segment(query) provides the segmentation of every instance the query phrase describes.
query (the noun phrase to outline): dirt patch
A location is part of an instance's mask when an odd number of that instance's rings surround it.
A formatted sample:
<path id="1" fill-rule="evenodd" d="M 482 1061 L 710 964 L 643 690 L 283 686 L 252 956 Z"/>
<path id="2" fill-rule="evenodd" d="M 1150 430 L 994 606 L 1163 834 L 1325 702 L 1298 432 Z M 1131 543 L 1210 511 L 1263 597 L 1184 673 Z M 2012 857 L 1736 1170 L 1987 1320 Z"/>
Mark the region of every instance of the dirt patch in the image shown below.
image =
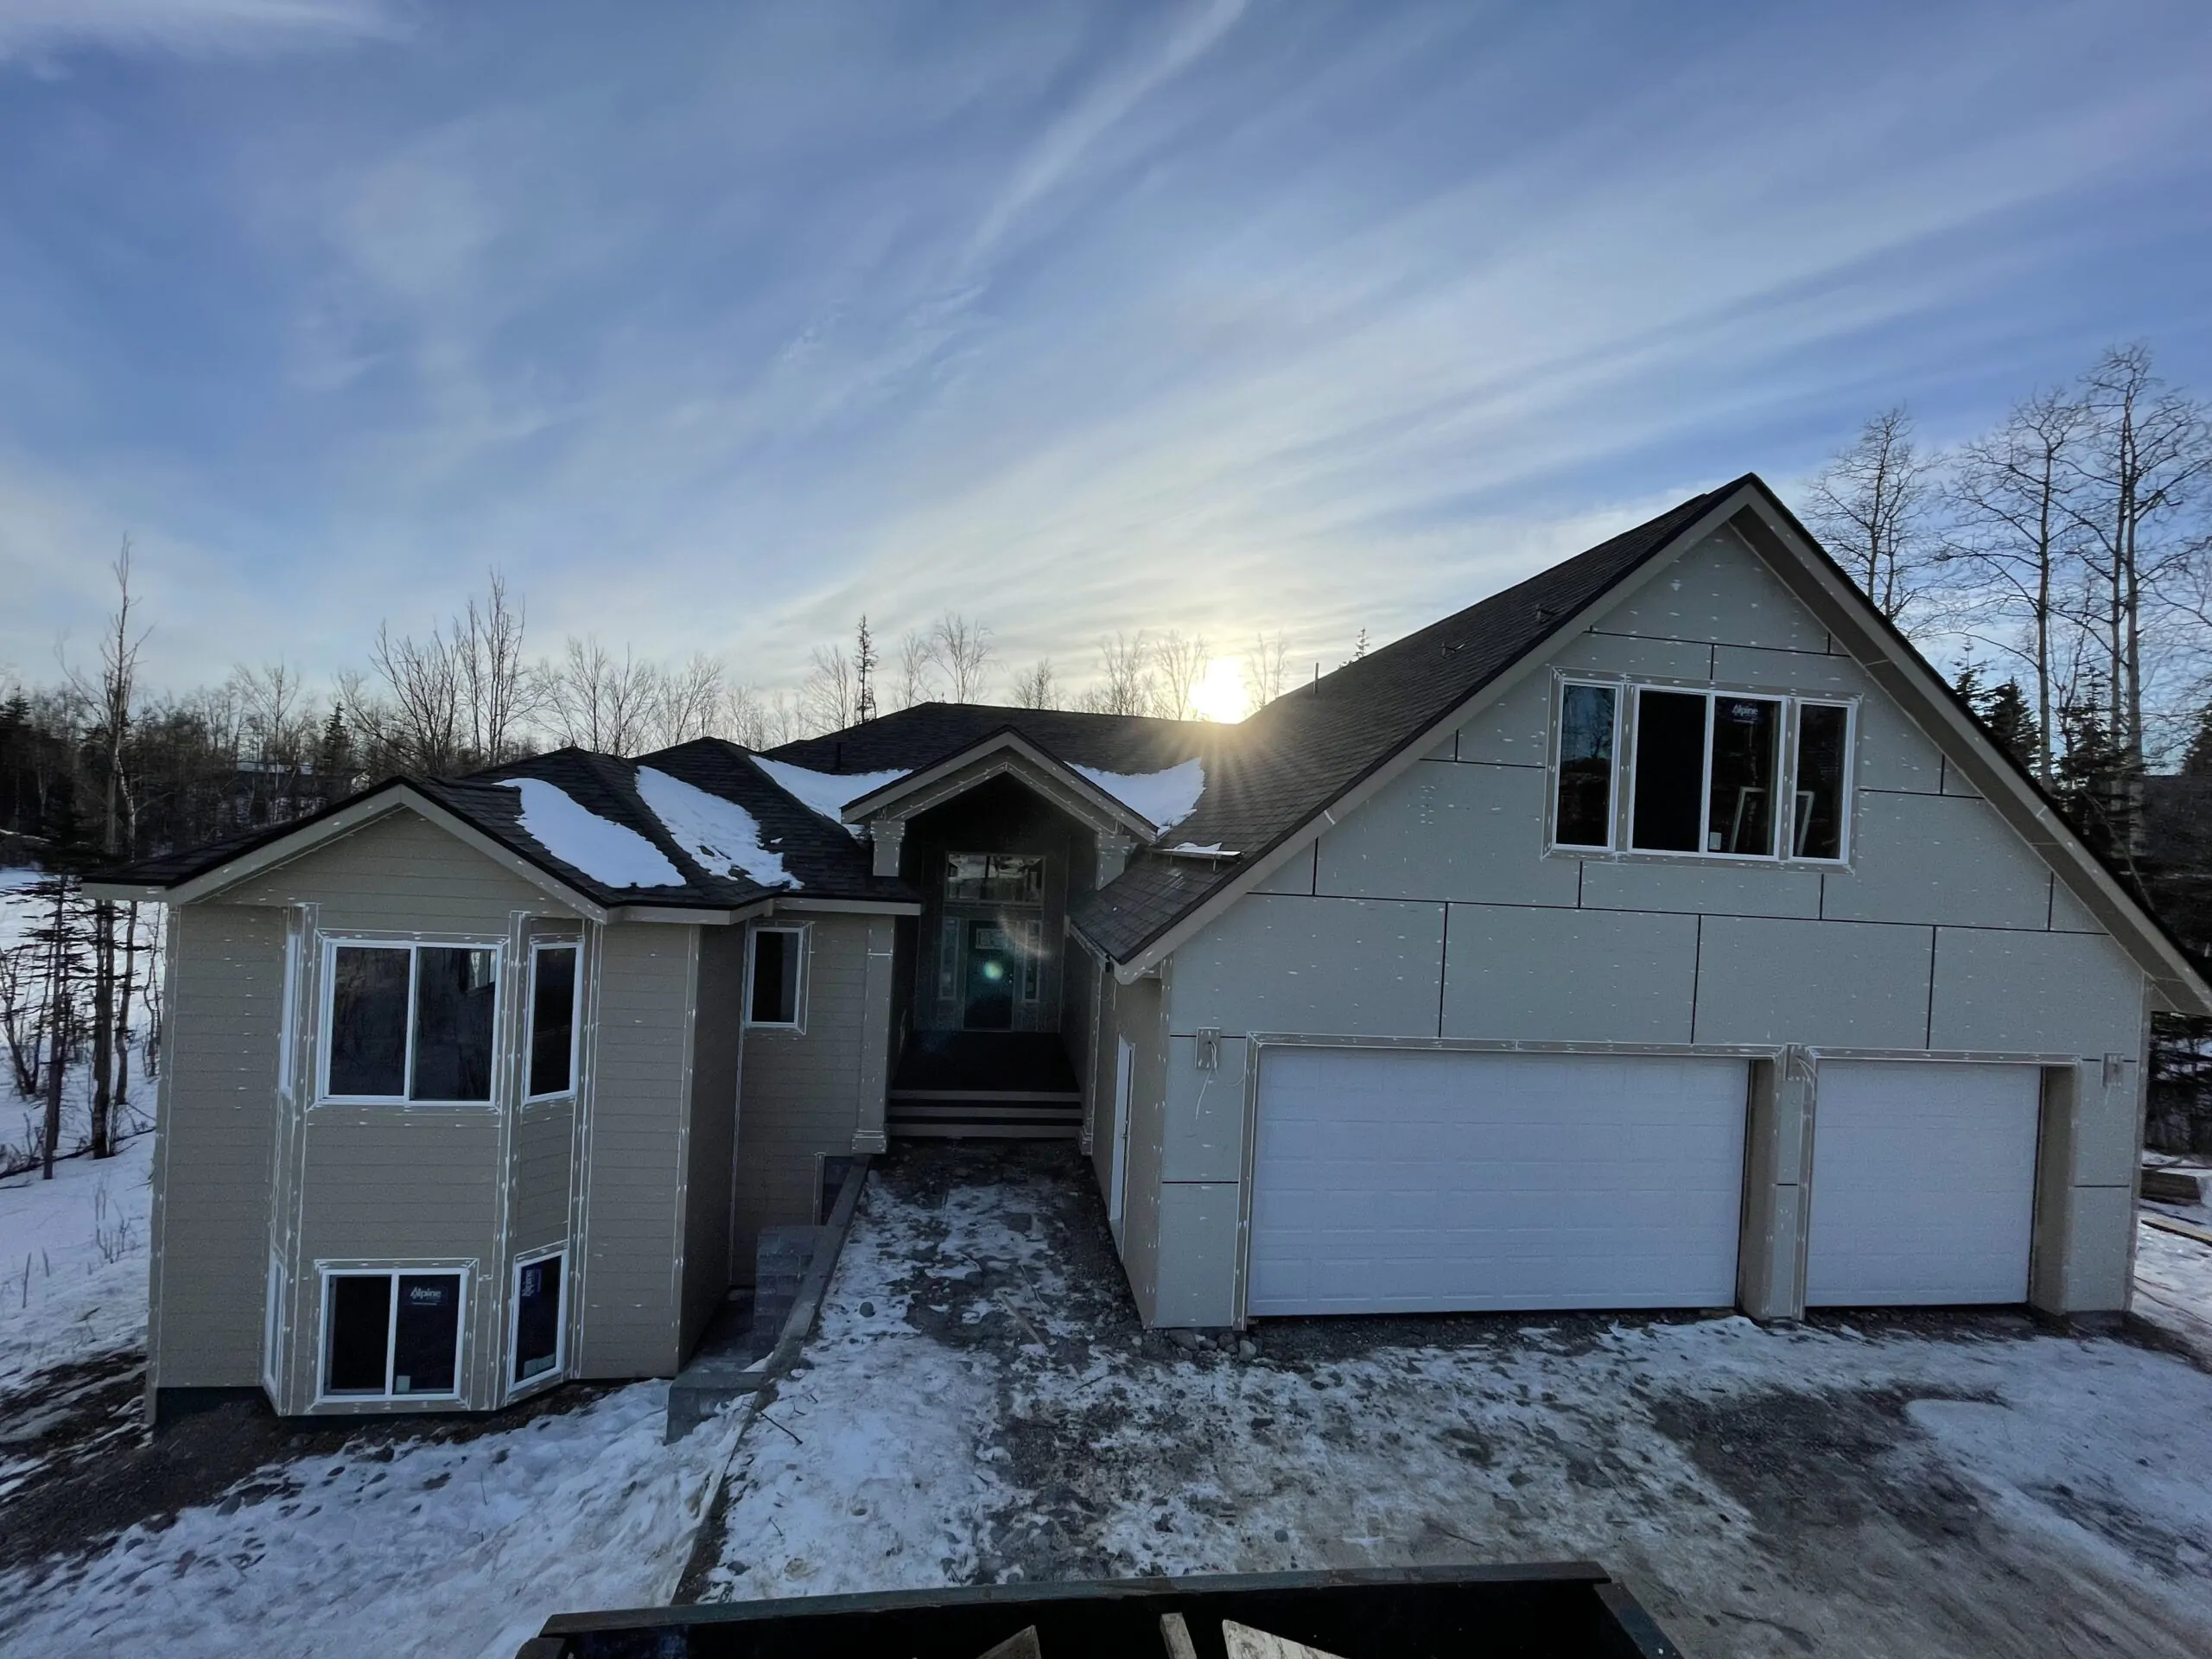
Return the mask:
<path id="1" fill-rule="evenodd" d="M 388 1460 L 397 1444 L 458 1442 L 512 1429 L 532 1418 L 576 1411 L 607 1392 L 607 1385 L 570 1383 L 498 1413 L 468 1416 L 338 1420 L 281 1420 L 259 1398 L 243 1395 L 175 1418 L 150 1433 L 143 1426 L 144 1356 L 136 1350 L 107 1354 L 41 1373 L 30 1386 L 0 1400 L 0 1572 L 48 1558 L 84 1556 L 137 1524 L 158 1533 L 187 1507 L 212 1503 L 226 1513 L 264 1498 L 295 1496 L 297 1484 L 276 1468 L 302 1459 L 340 1455 Z"/>

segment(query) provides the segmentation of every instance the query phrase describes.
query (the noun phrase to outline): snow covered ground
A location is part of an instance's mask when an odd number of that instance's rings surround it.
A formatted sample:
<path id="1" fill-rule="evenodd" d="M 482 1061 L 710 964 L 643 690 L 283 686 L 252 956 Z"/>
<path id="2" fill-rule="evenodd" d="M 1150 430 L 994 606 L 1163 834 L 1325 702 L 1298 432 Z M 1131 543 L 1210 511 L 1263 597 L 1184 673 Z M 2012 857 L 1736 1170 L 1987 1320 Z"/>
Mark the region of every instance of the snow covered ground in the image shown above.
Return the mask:
<path id="1" fill-rule="evenodd" d="M 1083 1176 L 1044 1148 L 1008 1171 L 947 1147 L 896 1156 L 875 1174 L 805 1362 L 739 1447 L 714 1567 L 689 1589 L 708 1599 L 823 1593 L 973 1580 L 1594 1557 L 1623 1575 L 1690 1650 L 1702 1654 L 2204 1653 L 2212 1635 L 2212 1374 L 2127 1340 L 2054 1335 L 2013 1314 L 1902 1316 L 1767 1331 L 1738 1318 L 1332 1321 L 1262 1326 L 1255 1355 L 1186 1351 L 1140 1332 L 1105 1276 L 1102 1217 Z"/>
<path id="2" fill-rule="evenodd" d="M 147 1275 L 147 1177 L 152 1139 L 141 1136 L 111 1160 L 65 1160 L 50 1184 L 28 1174 L 0 1182 L 0 1652 L 16 1656 L 156 1651 L 167 1656 L 420 1654 L 508 1656 L 554 1611 L 665 1602 L 676 1589 L 699 1518 L 736 1438 L 737 1418 L 709 1423 L 675 1446 L 663 1446 L 665 1384 L 558 1391 L 532 1408 L 486 1421 L 312 1427 L 277 1424 L 257 1407 L 178 1421 L 151 1442 L 138 1427 Z M 80 1547 L 42 1555 L 62 1537 Z"/>
<path id="3" fill-rule="evenodd" d="M 43 1101 L 20 1094 L 5 1054 L 0 1052 L 0 1171 L 22 1164 L 35 1145 L 38 1125 L 42 1122 Z M 30 901 L 29 889 L 40 876 L 39 871 L 11 867 L 0 869 L 0 951 L 26 942 L 48 918 Z M 148 1020 L 143 995 L 135 995 L 130 1071 L 130 1098 L 116 1122 L 118 1137 L 151 1126 L 152 1087 L 145 1068 L 144 1041 Z M 89 1060 L 80 1057 L 69 1067 L 64 1081 L 61 1135 L 56 1144 L 65 1154 L 88 1145 L 92 1086 Z M 161 910 L 144 906 L 138 916 L 142 951 L 138 964 L 139 980 L 159 962 Z"/>
<path id="4" fill-rule="evenodd" d="M 254 1408 L 177 1421 L 149 1443 L 139 1431 L 148 1140 L 110 1160 L 1 1182 L 0 1653 L 508 1654 L 552 1611 L 651 1604 L 677 1595 L 696 1529 L 726 1465 L 731 1481 L 689 1594 L 721 1599 L 999 1580 L 1592 1556 L 1623 1575 L 1691 1651 L 1707 1655 L 2123 1653 L 2148 1656 L 2212 1651 L 2212 1342 L 2202 1367 L 2126 1338 L 2055 1335 L 2014 1314 L 1900 1316 L 1766 1331 L 1739 1319 L 1337 1320 L 1263 1325 L 1254 1354 L 1186 1350 L 1136 1326 L 1111 1265 L 1096 1192 L 1065 1148 L 1029 1147 L 1003 1164 L 954 1144 L 898 1154 L 876 1172 L 806 1359 L 755 1421 L 733 1416 L 662 1446 L 664 1385 L 570 1389 L 488 1422 L 280 1425 Z M 2145 1228 L 2142 1307 L 2212 1313 L 2212 1249 Z"/>
<path id="5" fill-rule="evenodd" d="M 41 1372 L 97 1354 L 143 1344 L 148 1287 L 147 1221 L 152 1135 L 134 1136 L 112 1159 L 96 1162 L 88 1156 L 58 1160 L 53 1181 L 44 1181 L 35 1170 L 0 1180 L 0 1393 Z"/>

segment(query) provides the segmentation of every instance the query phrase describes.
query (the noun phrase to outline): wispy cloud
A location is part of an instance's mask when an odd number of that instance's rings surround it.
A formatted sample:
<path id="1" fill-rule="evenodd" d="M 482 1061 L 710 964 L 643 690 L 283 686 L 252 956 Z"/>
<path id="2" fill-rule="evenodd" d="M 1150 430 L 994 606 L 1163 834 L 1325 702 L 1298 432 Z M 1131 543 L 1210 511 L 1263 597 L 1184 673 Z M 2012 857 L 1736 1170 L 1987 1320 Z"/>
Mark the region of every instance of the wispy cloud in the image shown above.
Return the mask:
<path id="1" fill-rule="evenodd" d="M 396 38 L 404 31 L 404 20 L 393 0 L 11 0 L 0 10 L 0 59 L 49 60 L 78 49 L 167 54 L 185 57 L 259 56 L 375 38 Z"/>
<path id="2" fill-rule="evenodd" d="M 1050 653 L 1080 674 L 1099 634 L 1133 626 L 1201 628 L 1225 647 L 1280 626 L 1324 660 L 1466 602 L 1671 497 L 1754 467 L 1786 481 L 1881 404 L 1909 395 L 1936 435 L 1967 431 L 2113 336 L 2154 335 L 2177 378 L 2212 381 L 2212 321 L 2191 278 L 2212 238 L 2212 120 L 2200 93 L 2212 15 L 2133 0 L 2124 27 L 2067 5 L 1896 13 L 1878 29 L 1757 9 L 1687 31 L 1634 6 L 1438 10 L 1218 4 L 1028 7 L 973 32 L 880 4 L 632 12 L 614 23 L 500 5 L 411 14 L 409 48 L 256 66 L 149 63 L 158 100 L 43 82 L 0 111 L 0 308 L 39 324 L 1 334 L 1 417 L 10 487 L 67 505 L 0 531 L 0 657 L 32 663 L 95 599 L 54 573 L 129 531 L 195 580 L 162 672 L 207 673 L 274 637 L 319 667 L 356 657 L 378 617 L 426 626 L 497 562 L 530 599 L 533 628 L 725 654 L 748 677 L 785 679 L 864 607 L 886 633 L 954 606 L 990 621 L 1009 659 Z"/>

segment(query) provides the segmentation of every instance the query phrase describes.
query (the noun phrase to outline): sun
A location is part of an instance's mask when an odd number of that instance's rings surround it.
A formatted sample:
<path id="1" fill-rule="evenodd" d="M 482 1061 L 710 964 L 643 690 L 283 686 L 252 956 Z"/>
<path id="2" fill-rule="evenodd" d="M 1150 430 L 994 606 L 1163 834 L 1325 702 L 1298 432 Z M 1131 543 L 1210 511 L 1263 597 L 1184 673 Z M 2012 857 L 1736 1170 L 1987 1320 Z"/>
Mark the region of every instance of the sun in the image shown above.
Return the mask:
<path id="1" fill-rule="evenodd" d="M 1248 699 L 1239 664 L 1234 658 L 1217 657 L 1209 659 L 1205 673 L 1192 690 L 1191 702 L 1200 718 L 1231 723 L 1241 721 L 1246 714 Z"/>

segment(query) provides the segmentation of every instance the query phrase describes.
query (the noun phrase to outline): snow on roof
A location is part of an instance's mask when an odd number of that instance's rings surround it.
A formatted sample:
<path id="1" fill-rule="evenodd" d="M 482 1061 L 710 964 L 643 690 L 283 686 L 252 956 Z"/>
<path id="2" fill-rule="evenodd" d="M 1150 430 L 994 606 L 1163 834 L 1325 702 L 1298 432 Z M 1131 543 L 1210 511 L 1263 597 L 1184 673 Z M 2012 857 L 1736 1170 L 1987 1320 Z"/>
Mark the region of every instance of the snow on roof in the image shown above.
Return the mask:
<path id="1" fill-rule="evenodd" d="M 1164 771 L 1137 774 L 1114 773 L 1077 765 L 1072 769 L 1164 831 L 1192 815 L 1205 789 L 1205 776 L 1202 760 L 1193 757 Z"/>
<path id="2" fill-rule="evenodd" d="M 558 787 L 541 779 L 526 778 L 504 782 L 499 786 L 517 790 L 521 798 L 520 827 L 554 857 L 610 888 L 682 887 L 687 879 L 650 841 L 632 830 L 590 811 Z"/>
<path id="3" fill-rule="evenodd" d="M 820 772 L 754 754 L 753 762 L 781 789 L 821 816 L 841 823 L 842 812 L 847 804 L 909 775 L 904 769 L 844 774 Z M 856 836 L 861 833 L 858 826 L 845 826 Z"/>
<path id="4" fill-rule="evenodd" d="M 658 770 L 640 766 L 635 777 L 639 794 L 684 853 L 710 874 L 730 877 L 741 875 L 763 887 L 798 887 L 802 884 L 785 869 L 782 855 L 768 850 L 761 842 L 759 823 L 746 808 Z"/>

